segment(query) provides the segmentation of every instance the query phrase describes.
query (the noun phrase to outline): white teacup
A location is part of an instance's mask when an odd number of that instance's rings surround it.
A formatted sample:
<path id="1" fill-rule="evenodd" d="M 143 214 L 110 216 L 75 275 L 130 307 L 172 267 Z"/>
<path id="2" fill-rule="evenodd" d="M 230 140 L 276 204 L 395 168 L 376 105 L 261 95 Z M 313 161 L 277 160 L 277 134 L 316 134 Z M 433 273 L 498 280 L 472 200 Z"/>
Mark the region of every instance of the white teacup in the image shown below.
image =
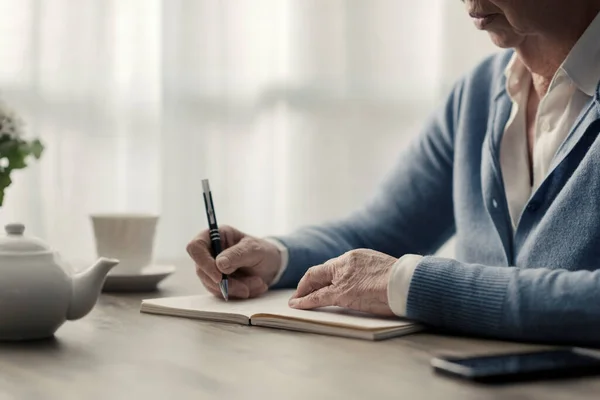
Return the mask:
<path id="1" fill-rule="evenodd" d="M 114 213 L 110 214 L 94 214 L 90 216 L 92 222 L 95 239 L 97 256 L 115 258 L 119 260 L 119 264 L 110 271 L 114 274 L 139 274 L 143 268 L 148 266 L 152 263 L 155 234 L 159 216 L 151 214 Z"/>

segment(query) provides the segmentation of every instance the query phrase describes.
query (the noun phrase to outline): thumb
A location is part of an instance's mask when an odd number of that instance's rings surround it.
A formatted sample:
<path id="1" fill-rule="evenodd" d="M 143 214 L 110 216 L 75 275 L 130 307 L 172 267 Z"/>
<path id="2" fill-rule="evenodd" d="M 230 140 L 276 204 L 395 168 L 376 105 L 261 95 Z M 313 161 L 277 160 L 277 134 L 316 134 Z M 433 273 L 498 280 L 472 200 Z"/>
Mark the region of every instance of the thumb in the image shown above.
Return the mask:
<path id="1" fill-rule="evenodd" d="M 236 244 L 224 250 L 216 259 L 216 267 L 223 273 L 230 274 L 242 267 L 252 267 L 261 262 L 264 257 L 264 252 L 262 247 L 257 239 L 248 237 L 245 237 Z"/>

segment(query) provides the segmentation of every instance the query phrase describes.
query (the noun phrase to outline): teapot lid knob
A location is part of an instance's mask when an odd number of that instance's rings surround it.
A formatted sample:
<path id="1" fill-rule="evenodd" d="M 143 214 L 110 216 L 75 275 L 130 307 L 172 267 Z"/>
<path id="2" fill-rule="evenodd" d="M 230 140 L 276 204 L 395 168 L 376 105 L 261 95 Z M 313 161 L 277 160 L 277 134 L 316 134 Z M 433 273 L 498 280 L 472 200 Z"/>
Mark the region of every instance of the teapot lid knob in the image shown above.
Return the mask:
<path id="1" fill-rule="evenodd" d="M 19 236 L 23 235 L 24 231 L 25 231 L 25 227 L 23 224 L 19 223 L 13 223 L 5 225 L 5 229 L 6 233 L 10 235 L 19 235 Z"/>
<path id="2" fill-rule="evenodd" d="M 25 254 L 33 252 L 43 252 L 51 250 L 49 246 L 41 239 L 24 235 L 25 227 L 23 223 L 10 223 L 5 226 L 6 235 L 0 237 L 0 259 L 3 254 L 9 253 L 13 255 L 16 253 Z"/>

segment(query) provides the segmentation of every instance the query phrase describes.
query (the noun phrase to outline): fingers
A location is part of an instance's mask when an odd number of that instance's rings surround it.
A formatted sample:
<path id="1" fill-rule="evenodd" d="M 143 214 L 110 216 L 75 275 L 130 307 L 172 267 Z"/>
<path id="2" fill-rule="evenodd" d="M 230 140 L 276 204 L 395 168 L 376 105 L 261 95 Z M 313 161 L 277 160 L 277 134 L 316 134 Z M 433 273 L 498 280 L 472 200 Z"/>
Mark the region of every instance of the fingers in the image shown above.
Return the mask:
<path id="1" fill-rule="evenodd" d="M 245 267 L 250 268 L 255 266 L 263 260 L 265 251 L 260 241 L 251 237 L 245 237 L 236 244 L 224 250 L 216 259 L 216 265 L 219 271 L 227 274 L 231 274 L 239 268 Z"/>
<path id="2" fill-rule="evenodd" d="M 332 284 L 333 276 L 333 270 L 335 266 L 335 261 L 331 260 L 321 265 L 310 268 L 299 282 L 296 292 L 289 302 L 289 306 L 298 309 L 309 309 L 326 306 L 333 305 L 335 298 Z"/>
<path id="3" fill-rule="evenodd" d="M 245 299 L 250 298 L 250 289 L 246 283 L 234 278 L 230 277 L 228 279 L 228 293 L 230 298 Z M 219 284 L 214 282 L 208 276 L 202 269 L 198 268 L 196 273 L 208 291 L 212 294 L 217 297 L 222 297 L 222 294 L 218 285 Z"/>
<path id="4" fill-rule="evenodd" d="M 248 297 L 251 298 L 256 297 L 265 293 L 268 289 L 268 285 L 258 276 L 250 276 L 240 277 L 234 276 L 234 281 L 238 282 L 242 285 L 246 286 L 248 289 Z M 229 278 L 230 280 L 233 278 Z"/>
<path id="5" fill-rule="evenodd" d="M 221 292 L 217 285 L 202 269 L 197 266 L 196 271 L 197 275 L 207 290 L 212 294 L 219 297 L 222 296 Z"/>
<path id="6" fill-rule="evenodd" d="M 259 296 L 268 290 L 268 286 L 260 276 L 249 276 L 236 270 L 242 267 L 250 268 L 255 266 L 263 260 L 266 250 L 260 241 L 251 237 L 245 237 L 243 233 L 228 226 L 223 226 L 220 231 L 225 250 L 215 259 L 212 255 L 212 248 L 208 229 L 203 231 L 187 245 L 186 250 L 196 265 L 196 273 L 209 292 L 216 296 L 222 296 L 218 285 L 222 278 L 222 273 L 228 274 L 228 286 L 230 298 L 246 298 Z"/>
<path id="7" fill-rule="evenodd" d="M 293 308 L 300 309 L 312 309 L 322 307 L 335 305 L 335 295 L 332 286 L 328 286 L 315 291 L 310 293 L 303 297 L 297 298 L 291 298 L 289 301 L 289 306 Z"/>
<path id="8" fill-rule="evenodd" d="M 245 283 L 238 280 L 234 278 L 228 278 L 228 293 L 230 298 L 246 299 L 250 297 L 250 292 L 248 287 Z"/>
<path id="9" fill-rule="evenodd" d="M 298 298 L 303 297 L 324 287 L 331 285 L 333 278 L 333 270 L 335 267 L 334 260 L 327 262 L 324 264 L 310 268 L 305 274 L 299 282 L 294 297 Z"/>
<path id="10" fill-rule="evenodd" d="M 209 231 L 207 230 L 202 232 L 187 245 L 186 249 L 188 253 L 197 266 L 197 270 L 201 269 L 208 278 L 214 283 L 220 282 L 221 278 L 221 272 L 217 269 L 215 261 L 211 253 L 211 247 L 209 235 Z"/>
<path id="11" fill-rule="evenodd" d="M 228 276 L 228 289 L 230 298 L 245 299 L 260 296 L 268 290 L 268 286 L 264 283 L 260 277 L 256 276 L 246 276 L 236 277 Z M 222 297 L 220 289 L 216 283 L 205 273 L 203 269 L 197 267 L 197 274 L 200 279 L 209 292 L 215 296 Z"/>

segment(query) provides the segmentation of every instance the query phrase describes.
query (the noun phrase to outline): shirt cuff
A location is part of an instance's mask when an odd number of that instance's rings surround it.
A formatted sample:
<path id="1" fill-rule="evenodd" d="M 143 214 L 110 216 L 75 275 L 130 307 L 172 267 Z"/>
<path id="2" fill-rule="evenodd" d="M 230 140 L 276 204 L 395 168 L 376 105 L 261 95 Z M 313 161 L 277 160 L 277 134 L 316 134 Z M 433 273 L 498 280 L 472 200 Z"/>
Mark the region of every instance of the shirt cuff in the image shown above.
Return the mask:
<path id="1" fill-rule="evenodd" d="M 278 271 L 276 275 L 272 281 L 269 285 L 271 287 L 278 283 L 278 282 L 285 271 L 287 267 L 288 263 L 289 253 L 287 247 L 277 240 L 272 238 L 263 238 L 268 242 L 276 246 L 280 254 L 281 258 L 281 263 Z"/>
<path id="2" fill-rule="evenodd" d="M 407 300 L 408 296 L 411 279 L 418 264 L 423 257 L 418 255 L 406 254 L 398 259 L 392 267 L 392 271 L 388 283 L 387 291 L 388 303 L 390 308 L 394 314 L 400 317 L 406 317 Z"/>

